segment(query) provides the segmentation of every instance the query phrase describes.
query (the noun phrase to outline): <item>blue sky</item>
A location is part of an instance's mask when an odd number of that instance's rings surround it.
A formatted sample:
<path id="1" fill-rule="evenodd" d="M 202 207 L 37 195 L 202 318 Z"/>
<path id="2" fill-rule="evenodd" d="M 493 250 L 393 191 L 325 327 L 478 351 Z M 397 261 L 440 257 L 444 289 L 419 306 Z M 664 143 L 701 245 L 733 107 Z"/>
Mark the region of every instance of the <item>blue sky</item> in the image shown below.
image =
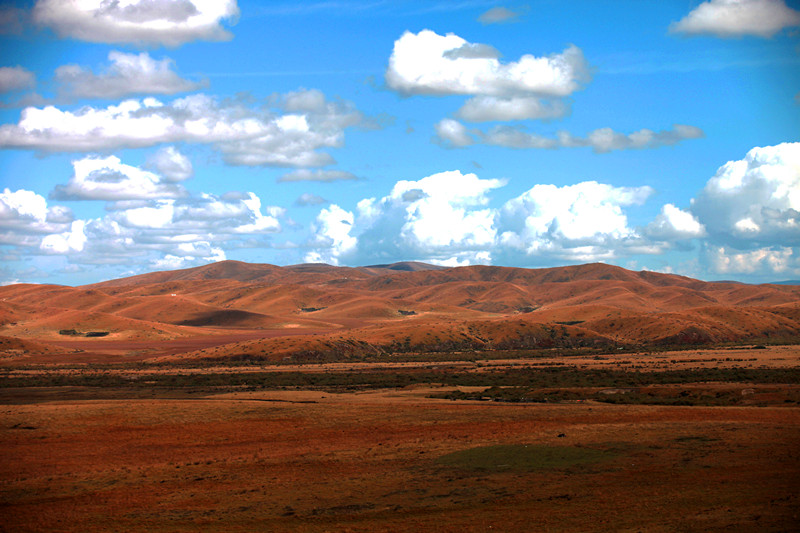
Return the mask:
<path id="1" fill-rule="evenodd" d="M 730 279 L 752 282 L 800 278 L 800 12 L 796 3 L 779 0 L 732 0 L 652 2 L 337 1 L 275 2 L 176 0 L 4 2 L 0 19 L 0 281 L 76 285 L 150 271 L 189 267 L 223 259 L 279 264 L 315 262 L 354 266 L 412 260 L 448 265 L 486 264 L 543 267 L 600 261 L 633 269 L 672 272 L 707 280 Z"/>

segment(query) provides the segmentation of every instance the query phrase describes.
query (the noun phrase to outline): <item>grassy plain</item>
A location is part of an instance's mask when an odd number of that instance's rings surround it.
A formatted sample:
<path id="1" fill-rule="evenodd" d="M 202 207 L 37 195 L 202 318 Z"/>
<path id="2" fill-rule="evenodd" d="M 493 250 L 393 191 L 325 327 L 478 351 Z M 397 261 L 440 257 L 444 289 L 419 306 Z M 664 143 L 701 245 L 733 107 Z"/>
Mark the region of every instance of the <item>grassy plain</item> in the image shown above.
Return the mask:
<path id="1" fill-rule="evenodd" d="M 47 364 L 5 365 L 0 373 L 0 529 L 4 531 L 622 531 L 793 531 L 800 517 L 800 345 L 661 352 L 600 354 L 545 351 L 486 357 L 474 354 L 411 355 L 378 361 L 298 365 L 237 362 Z"/>

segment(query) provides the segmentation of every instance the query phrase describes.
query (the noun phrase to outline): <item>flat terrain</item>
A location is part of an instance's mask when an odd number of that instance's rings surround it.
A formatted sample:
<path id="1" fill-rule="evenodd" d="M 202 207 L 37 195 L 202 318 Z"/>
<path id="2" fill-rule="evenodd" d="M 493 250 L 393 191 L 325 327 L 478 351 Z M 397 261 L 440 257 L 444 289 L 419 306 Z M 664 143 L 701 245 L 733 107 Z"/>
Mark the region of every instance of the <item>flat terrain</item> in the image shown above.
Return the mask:
<path id="1" fill-rule="evenodd" d="M 796 531 L 800 512 L 800 346 L 776 347 L 587 356 L 533 353 L 526 357 L 465 360 L 454 353 L 449 360 L 293 365 L 166 364 L 44 365 L 6 367 L 0 375 L 1 522 L 4 531 L 600 531 Z"/>

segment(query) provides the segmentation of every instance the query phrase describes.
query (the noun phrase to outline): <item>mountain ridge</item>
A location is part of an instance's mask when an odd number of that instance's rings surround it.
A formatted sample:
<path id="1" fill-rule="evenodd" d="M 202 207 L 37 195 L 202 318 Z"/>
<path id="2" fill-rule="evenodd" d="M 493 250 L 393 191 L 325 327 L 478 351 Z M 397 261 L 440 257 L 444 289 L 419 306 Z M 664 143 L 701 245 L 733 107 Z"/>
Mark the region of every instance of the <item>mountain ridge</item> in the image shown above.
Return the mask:
<path id="1" fill-rule="evenodd" d="M 800 339 L 800 286 L 707 282 L 673 274 L 629 270 L 601 263 L 537 269 L 495 266 L 442 267 L 410 262 L 353 267 L 312 264 L 282 266 L 226 261 L 187 269 L 150 273 L 76 287 L 49 285 L 13 285 L 0 288 L 0 335 L 41 343 L 85 350 L 116 343 L 151 341 L 156 344 L 181 340 L 187 347 L 180 357 L 357 357 L 397 351 L 423 351 L 635 345 L 700 344 L 789 339 Z M 205 346 L 215 338 L 225 339 L 225 349 Z M 90 333 L 103 336 L 103 342 L 84 339 Z"/>

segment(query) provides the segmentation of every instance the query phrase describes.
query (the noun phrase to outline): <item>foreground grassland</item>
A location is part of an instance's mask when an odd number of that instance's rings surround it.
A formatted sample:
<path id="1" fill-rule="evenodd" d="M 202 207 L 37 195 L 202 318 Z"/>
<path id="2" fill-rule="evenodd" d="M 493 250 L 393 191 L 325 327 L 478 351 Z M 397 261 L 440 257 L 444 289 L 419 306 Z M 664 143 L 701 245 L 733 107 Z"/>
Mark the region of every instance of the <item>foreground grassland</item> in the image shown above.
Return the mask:
<path id="1" fill-rule="evenodd" d="M 229 363 L 5 366 L 0 373 L 0 531 L 534 531 L 792 531 L 800 519 L 800 346 L 660 353 L 596 354 L 541 352 L 484 358 L 469 354 L 311 365 Z"/>

